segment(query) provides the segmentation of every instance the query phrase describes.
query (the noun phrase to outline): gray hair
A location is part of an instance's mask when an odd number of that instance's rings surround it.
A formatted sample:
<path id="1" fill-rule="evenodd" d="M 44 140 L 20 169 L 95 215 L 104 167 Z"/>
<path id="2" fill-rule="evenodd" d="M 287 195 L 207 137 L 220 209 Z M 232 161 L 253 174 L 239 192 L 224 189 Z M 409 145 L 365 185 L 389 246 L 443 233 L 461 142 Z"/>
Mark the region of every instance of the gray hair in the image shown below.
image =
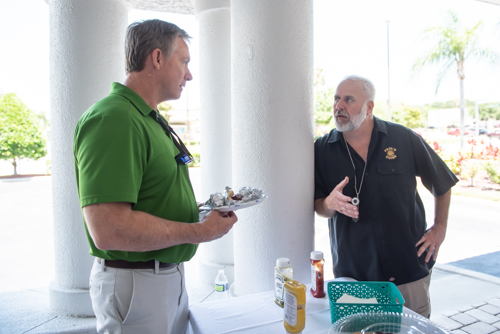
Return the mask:
<path id="1" fill-rule="evenodd" d="M 144 70 L 146 58 L 152 53 L 154 49 L 159 48 L 169 59 L 175 50 L 177 37 L 182 37 L 186 42 L 190 37 L 186 31 L 171 23 L 156 19 L 150 20 L 138 21 L 131 24 L 127 28 L 125 45 L 126 65 L 126 73 L 137 72 Z"/>
<path id="2" fill-rule="evenodd" d="M 366 102 L 370 101 L 374 101 L 375 97 L 375 87 L 373 83 L 368 79 L 360 76 L 354 75 L 350 75 L 345 77 L 344 77 L 341 82 L 348 81 L 346 80 L 355 81 L 361 81 L 363 84 L 364 90 L 366 94 Z"/>

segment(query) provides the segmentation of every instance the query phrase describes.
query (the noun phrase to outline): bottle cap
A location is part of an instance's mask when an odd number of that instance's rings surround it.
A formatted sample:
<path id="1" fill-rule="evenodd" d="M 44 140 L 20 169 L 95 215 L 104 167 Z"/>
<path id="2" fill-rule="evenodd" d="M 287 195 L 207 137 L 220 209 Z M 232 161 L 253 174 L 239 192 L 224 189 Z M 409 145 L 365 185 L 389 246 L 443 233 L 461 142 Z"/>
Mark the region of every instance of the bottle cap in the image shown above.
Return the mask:
<path id="1" fill-rule="evenodd" d="M 310 256 L 312 260 L 322 260 L 323 258 L 323 252 L 319 251 L 312 251 Z"/>
<path id="2" fill-rule="evenodd" d="M 278 258 L 276 261 L 276 266 L 279 267 L 286 267 L 290 266 L 290 260 L 287 258 Z"/>
<path id="3" fill-rule="evenodd" d="M 224 275 L 224 270 L 223 269 L 219 269 L 218 274 L 221 275 L 221 274 Z"/>

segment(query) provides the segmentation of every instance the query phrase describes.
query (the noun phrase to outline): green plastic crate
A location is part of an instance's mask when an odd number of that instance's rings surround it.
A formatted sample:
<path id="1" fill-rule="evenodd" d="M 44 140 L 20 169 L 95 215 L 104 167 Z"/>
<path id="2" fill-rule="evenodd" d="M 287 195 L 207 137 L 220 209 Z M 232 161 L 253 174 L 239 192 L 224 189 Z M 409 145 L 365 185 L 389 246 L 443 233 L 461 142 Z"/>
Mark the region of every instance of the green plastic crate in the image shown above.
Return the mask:
<path id="1" fill-rule="evenodd" d="M 332 324 L 339 319 L 350 315 L 359 313 L 382 312 L 391 312 L 402 313 L 404 303 L 404 299 L 394 283 L 388 282 L 340 282 L 332 281 L 328 283 L 328 294 L 330 306 Z M 338 299 L 344 294 L 348 294 L 354 297 L 361 298 L 376 298 L 378 304 L 335 303 Z"/>

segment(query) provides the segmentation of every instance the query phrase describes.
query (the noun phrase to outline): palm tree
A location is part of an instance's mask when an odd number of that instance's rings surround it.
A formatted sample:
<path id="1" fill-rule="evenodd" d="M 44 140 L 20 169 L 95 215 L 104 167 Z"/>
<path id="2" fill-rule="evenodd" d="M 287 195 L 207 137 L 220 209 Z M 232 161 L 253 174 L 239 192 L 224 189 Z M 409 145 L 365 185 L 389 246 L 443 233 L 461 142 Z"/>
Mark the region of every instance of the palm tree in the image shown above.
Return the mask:
<path id="1" fill-rule="evenodd" d="M 450 20 L 449 25 L 430 28 L 425 31 L 425 37 L 433 39 L 437 42 L 437 45 L 422 57 L 416 60 L 412 70 L 417 71 L 425 65 L 434 63 L 443 65 L 438 77 L 438 81 L 436 89 L 437 94 L 441 80 L 453 64 L 457 64 L 457 74 L 460 81 L 460 105 L 461 127 L 460 133 L 461 147 L 463 147 L 465 126 L 464 121 L 465 104 L 463 79 L 465 79 L 464 68 L 464 61 L 470 57 L 474 57 L 487 59 L 494 62 L 497 58 L 496 54 L 489 50 L 476 47 L 479 29 L 482 25 L 482 21 L 480 21 L 470 28 L 464 27 L 454 12 L 450 11 Z"/>

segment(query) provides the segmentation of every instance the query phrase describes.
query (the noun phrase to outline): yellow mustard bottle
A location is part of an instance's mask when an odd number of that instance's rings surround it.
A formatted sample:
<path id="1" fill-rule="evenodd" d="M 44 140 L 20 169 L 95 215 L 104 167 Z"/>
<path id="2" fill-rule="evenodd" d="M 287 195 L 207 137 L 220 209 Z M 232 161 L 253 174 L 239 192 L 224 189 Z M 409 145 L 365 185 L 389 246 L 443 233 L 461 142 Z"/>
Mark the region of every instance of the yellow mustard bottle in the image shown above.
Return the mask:
<path id="1" fill-rule="evenodd" d="M 305 317 L 306 295 L 306 286 L 298 281 L 292 280 L 287 280 L 284 285 L 284 326 L 287 333 L 292 334 L 301 334 L 305 326 Z"/>

